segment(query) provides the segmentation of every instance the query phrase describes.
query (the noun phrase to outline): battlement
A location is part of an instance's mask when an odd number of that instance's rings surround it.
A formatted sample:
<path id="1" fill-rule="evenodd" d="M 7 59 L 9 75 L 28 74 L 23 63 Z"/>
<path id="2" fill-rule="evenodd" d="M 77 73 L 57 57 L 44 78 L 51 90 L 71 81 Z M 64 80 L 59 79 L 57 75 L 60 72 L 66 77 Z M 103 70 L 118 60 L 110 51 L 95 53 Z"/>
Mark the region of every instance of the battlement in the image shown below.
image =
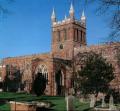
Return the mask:
<path id="1" fill-rule="evenodd" d="M 75 20 L 71 20 L 70 18 L 66 18 L 68 19 L 65 19 L 61 21 L 59 21 L 53 22 L 52 27 L 56 27 L 62 25 L 64 25 L 74 22 L 74 23 L 84 27 L 85 29 L 86 25 L 85 24 L 78 20 L 73 19 Z"/>
<path id="2" fill-rule="evenodd" d="M 86 27 L 86 18 L 83 10 L 82 15 L 80 19 L 81 20 L 76 20 L 74 14 L 74 8 L 72 4 L 71 4 L 69 12 L 69 17 L 66 17 L 66 14 L 63 20 L 61 21 L 57 21 L 56 15 L 54 10 L 54 8 L 51 16 L 52 26 L 53 27 L 54 27 L 67 24 L 72 23 L 72 22 L 80 25 L 84 27 Z"/>

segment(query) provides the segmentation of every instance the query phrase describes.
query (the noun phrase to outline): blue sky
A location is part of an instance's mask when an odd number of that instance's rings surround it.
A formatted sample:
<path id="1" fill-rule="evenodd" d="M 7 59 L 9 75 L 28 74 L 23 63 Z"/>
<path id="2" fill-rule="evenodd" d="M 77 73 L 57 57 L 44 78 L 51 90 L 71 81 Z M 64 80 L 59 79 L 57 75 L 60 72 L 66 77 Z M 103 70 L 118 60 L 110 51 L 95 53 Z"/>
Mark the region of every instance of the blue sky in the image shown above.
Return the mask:
<path id="1" fill-rule="evenodd" d="M 51 48 L 51 19 L 50 19 L 53 7 L 55 8 L 56 15 L 58 20 L 63 20 L 65 13 L 68 17 L 69 15 L 70 0 L 16 0 L 14 3 L 7 5 L 8 9 L 12 12 L 6 16 L 4 16 L 0 15 L 0 58 L 15 56 L 28 55 L 36 53 L 39 53 L 50 52 Z M 73 5 L 75 5 L 75 15 L 77 19 L 80 19 L 81 14 L 83 9 L 85 10 L 85 14 L 87 19 L 87 39 L 88 45 L 97 44 L 101 43 L 104 39 L 104 38 L 108 36 L 109 31 L 107 23 L 105 22 L 108 20 L 101 16 L 97 16 L 95 13 L 96 4 L 92 5 L 86 6 L 81 3 L 77 2 L 79 3 Z M 78 1 L 80 0 L 75 0 Z"/>

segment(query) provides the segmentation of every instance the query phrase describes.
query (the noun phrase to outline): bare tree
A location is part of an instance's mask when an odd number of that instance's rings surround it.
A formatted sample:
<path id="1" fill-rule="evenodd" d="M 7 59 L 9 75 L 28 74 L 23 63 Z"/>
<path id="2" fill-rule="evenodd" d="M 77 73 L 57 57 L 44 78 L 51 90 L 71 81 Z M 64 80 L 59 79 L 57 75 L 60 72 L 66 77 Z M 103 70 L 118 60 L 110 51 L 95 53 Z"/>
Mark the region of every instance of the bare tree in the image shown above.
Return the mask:
<path id="1" fill-rule="evenodd" d="M 109 25 L 111 29 L 111 31 L 109 35 L 110 39 L 110 40 L 114 41 L 115 40 L 120 40 L 120 0 L 86 0 L 86 3 L 91 3 L 96 2 L 98 4 L 97 13 L 99 13 L 101 15 L 106 14 L 106 15 L 109 19 L 109 24 L 111 25 Z"/>
<path id="2" fill-rule="evenodd" d="M 9 12 L 8 7 L 7 9 L 7 5 L 15 1 L 16 0 L 0 0 L 0 15 L 4 14 L 8 14 Z"/>
<path id="3" fill-rule="evenodd" d="M 119 41 L 120 39 L 120 0 L 82 0 L 81 1 L 81 2 L 85 2 L 82 4 L 85 4 L 85 7 L 89 5 L 89 4 L 94 5 L 92 6 L 96 8 L 96 12 L 98 15 L 102 15 L 108 19 L 107 21 L 108 21 L 109 26 L 111 30 L 110 32 L 107 41 L 109 38 L 109 41 Z M 74 2 L 72 3 L 78 4 L 80 1 L 80 0 L 72 0 L 70 1 Z M 68 0 L 69 2 L 70 0 Z M 97 5 L 97 9 L 96 7 Z"/>

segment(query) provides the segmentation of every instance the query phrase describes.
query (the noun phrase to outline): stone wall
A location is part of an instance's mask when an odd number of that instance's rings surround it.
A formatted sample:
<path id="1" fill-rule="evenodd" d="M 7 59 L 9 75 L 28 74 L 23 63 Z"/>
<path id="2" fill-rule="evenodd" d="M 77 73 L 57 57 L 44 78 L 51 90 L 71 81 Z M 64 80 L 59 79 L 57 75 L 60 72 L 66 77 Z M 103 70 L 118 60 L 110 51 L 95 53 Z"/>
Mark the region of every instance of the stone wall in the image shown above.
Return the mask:
<path id="1" fill-rule="evenodd" d="M 119 89 L 120 91 L 120 67 L 118 63 L 118 60 L 117 55 L 119 51 L 120 53 L 120 43 L 107 43 L 109 44 L 105 44 L 90 46 L 83 46 L 76 48 L 74 48 L 74 55 L 76 58 L 78 54 L 79 56 L 79 53 L 89 52 L 92 51 L 99 54 L 103 54 L 102 55 L 108 62 L 112 64 L 114 69 L 115 79 L 111 82 L 112 86 L 116 89 Z"/>
<path id="2" fill-rule="evenodd" d="M 51 91 L 51 87 L 54 87 L 52 86 L 51 86 L 53 70 L 53 64 L 52 55 L 50 54 L 36 54 L 38 55 L 25 56 L 17 57 L 6 58 L 3 60 L 3 64 L 6 66 L 9 65 L 15 66 L 19 69 L 20 69 L 21 74 L 23 74 L 22 77 L 22 82 L 26 81 L 30 84 L 26 86 L 30 87 L 24 90 L 29 90 L 31 89 L 31 85 L 35 76 L 37 74 L 36 70 L 38 66 L 39 67 L 41 65 L 42 65 L 46 66 L 48 75 L 48 81 L 47 85 L 46 92 L 47 95 L 51 95 L 51 92 L 53 96 L 53 91 Z M 3 80 L 6 74 L 6 68 L 3 69 L 2 67 L 2 72 Z"/>

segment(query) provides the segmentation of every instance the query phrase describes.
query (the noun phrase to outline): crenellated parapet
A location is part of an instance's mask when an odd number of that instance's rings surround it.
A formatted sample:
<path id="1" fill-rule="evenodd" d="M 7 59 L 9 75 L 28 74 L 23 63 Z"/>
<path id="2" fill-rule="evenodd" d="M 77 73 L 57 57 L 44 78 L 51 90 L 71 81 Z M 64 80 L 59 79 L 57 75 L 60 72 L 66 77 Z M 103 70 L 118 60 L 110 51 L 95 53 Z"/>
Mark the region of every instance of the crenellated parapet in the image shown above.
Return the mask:
<path id="1" fill-rule="evenodd" d="M 74 8 L 72 4 L 72 2 L 70 8 L 69 13 L 69 17 L 68 17 L 65 15 L 64 19 L 60 21 L 58 21 L 56 17 L 55 11 L 54 8 L 51 16 L 52 26 L 53 27 L 54 27 L 62 25 L 68 24 L 73 22 L 78 24 L 84 27 L 86 27 L 86 18 L 83 10 L 82 15 L 80 19 L 80 20 L 75 19 L 75 15 L 74 12 L 75 14 Z"/>
<path id="2" fill-rule="evenodd" d="M 67 18 L 61 21 L 53 22 L 52 27 L 56 27 L 62 25 L 60 26 L 68 24 L 73 22 L 74 23 L 84 27 L 85 29 L 86 25 L 82 22 L 77 20 L 72 20 L 69 18 Z"/>

